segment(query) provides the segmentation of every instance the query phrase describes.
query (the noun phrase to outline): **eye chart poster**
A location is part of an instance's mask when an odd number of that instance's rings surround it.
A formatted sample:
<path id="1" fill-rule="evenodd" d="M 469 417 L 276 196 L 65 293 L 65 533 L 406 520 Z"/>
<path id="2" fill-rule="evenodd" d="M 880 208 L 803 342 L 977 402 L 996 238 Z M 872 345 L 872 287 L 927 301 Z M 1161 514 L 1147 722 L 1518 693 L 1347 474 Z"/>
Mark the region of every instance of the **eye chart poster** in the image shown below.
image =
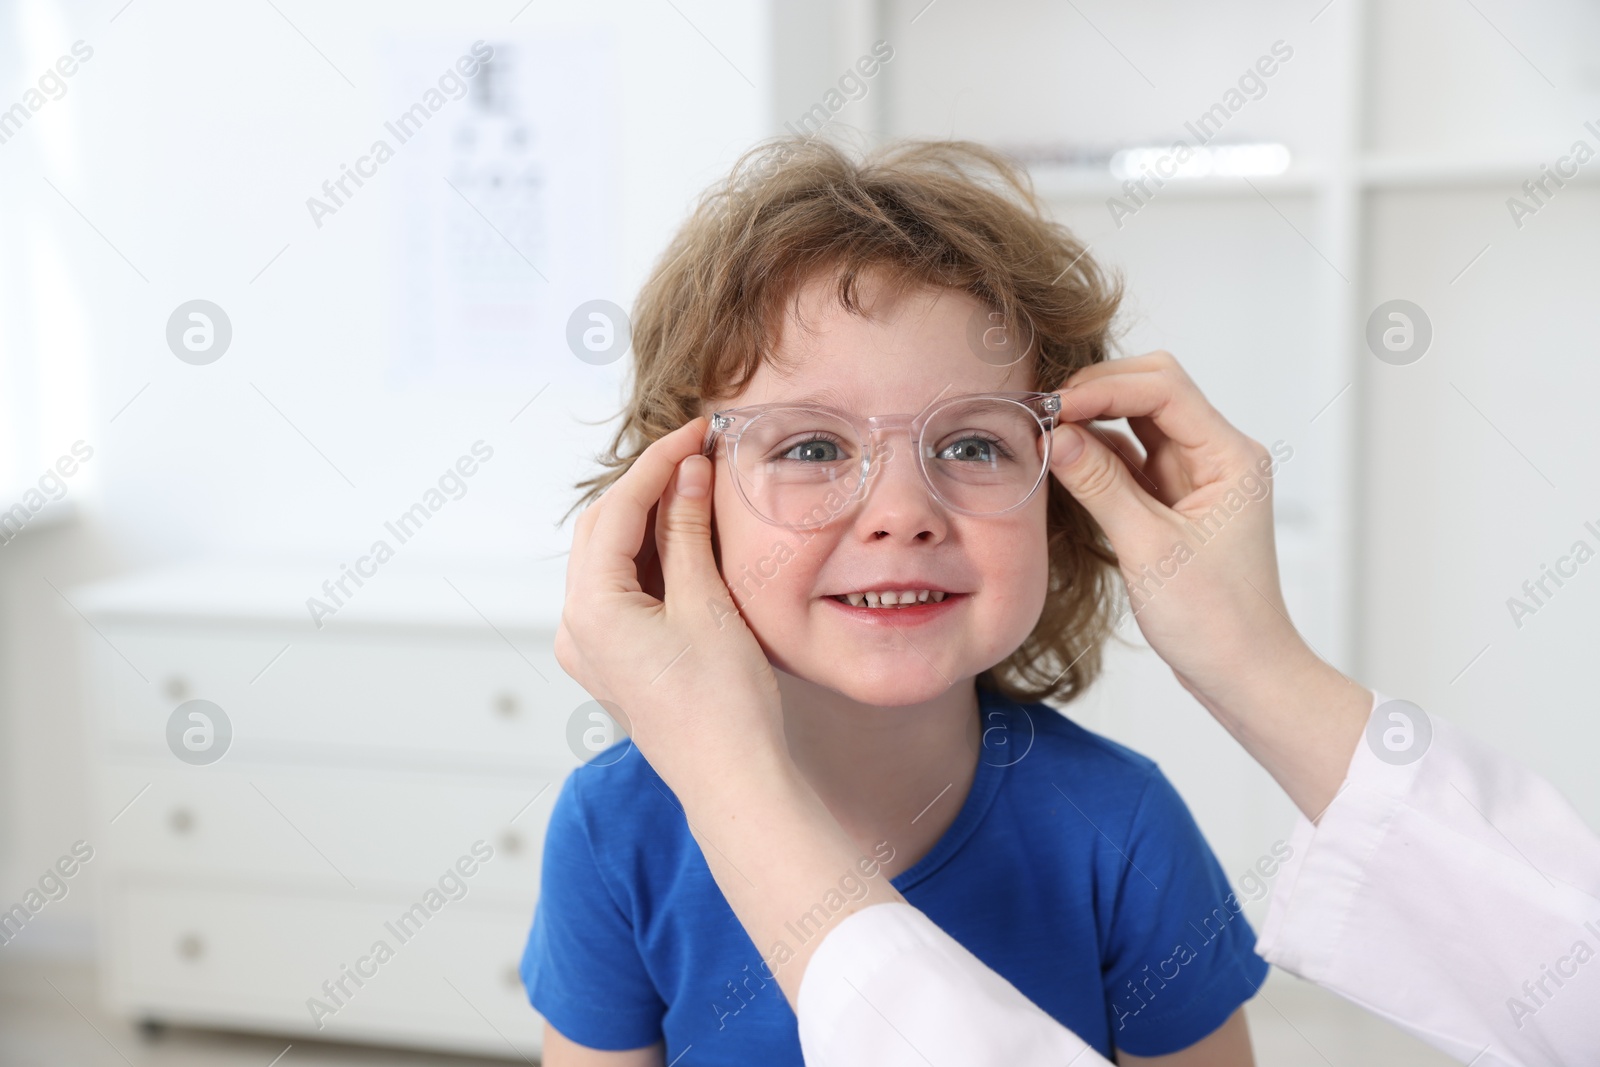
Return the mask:
<path id="1" fill-rule="evenodd" d="M 391 40 L 386 48 L 389 110 L 380 134 L 395 156 L 409 156 L 398 171 L 392 203 L 388 332 L 391 383 L 405 388 L 523 383 L 573 362 L 565 347 L 565 324 L 574 307 L 615 292 L 620 269 L 617 166 L 616 43 L 613 30 L 595 27 L 508 34 L 500 30 L 459 31 L 455 48 L 441 48 L 441 38 Z"/>

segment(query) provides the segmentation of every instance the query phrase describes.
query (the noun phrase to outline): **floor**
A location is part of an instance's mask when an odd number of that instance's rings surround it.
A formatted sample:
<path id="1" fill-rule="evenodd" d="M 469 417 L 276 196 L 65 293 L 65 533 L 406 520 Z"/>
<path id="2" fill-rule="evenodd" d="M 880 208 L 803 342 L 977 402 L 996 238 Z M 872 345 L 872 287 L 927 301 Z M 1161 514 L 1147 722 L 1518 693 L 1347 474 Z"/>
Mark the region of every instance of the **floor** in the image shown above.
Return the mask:
<path id="1" fill-rule="evenodd" d="M 1456 1067 L 1459 1062 L 1321 988 L 1274 968 L 1259 994 L 1246 1005 L 1256 1060 L 1260 1067 Z"/>
<path id="2" fill-rule="evenodd" d="M 106 1015 L 96 1002 L 92 970 L 84 964 L 49 963 L 25 957 L 19 960 L 0 960 L 0 1067 L 379 1067 L 504 1067 L 507 1061 L 453 1055 L 354 1046 L 275 1036 L 245 1035 L 172 1027 L 151 1038 L 138 1025 Z"/>
<path id="3" fill-rule="evenodd" d="M 506 1061 L 325 1043 L 303 1040 L 171 1028 L 151 1039 L 136 1025 L 106 1016 L 95 1002 L 92 974 L 88 966 L 15 958 L 0 960 L 0 1067 L 377 1067 L 493 1067 Z M 1455 1062 L 1323 991 L 1275 970 L 1259 996 L 1247 1006 L 1257 1063 L 1264 1067 L 1444 1067 Z"/>

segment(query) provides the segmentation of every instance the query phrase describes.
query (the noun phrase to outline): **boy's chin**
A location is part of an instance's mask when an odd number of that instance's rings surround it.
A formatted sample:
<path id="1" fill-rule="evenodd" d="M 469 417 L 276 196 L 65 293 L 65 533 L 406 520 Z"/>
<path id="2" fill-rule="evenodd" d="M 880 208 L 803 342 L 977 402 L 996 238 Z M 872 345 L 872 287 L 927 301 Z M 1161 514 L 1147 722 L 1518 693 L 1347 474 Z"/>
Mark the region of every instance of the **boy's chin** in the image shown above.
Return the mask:
<path id="1" fill-rule="evenodd" d="M 944 675 L 919 657 L 917 663 L 887 663 L 876 665 L 847 661 L 817 666 L 813 669 L 799 669 L 788 672 L 817 686 L 831 690 L 856 703 L 888 708 L 915 705 L 936 699 L 951 689 L 948 678 L 957 676 L 947 669 Z"/>

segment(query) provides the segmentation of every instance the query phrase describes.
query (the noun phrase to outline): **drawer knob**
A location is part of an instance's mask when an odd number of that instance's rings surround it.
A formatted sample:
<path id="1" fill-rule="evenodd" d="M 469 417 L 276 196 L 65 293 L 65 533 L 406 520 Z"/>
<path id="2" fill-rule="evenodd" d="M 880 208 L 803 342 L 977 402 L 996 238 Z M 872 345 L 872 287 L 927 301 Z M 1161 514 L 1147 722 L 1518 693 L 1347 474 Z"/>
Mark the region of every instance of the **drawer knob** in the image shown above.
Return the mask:
<path id="1" fill-rule="evenodd" d="M 179 807 L 172 809 L 169 815 L 169 824 L 173 832 L 180 835 L 188 834 L 194 828 L 195 820 L 192 812 L 188 808 Z"/>
<path id="2" fill-rule="evenodd" d="M 199 959 L 204 953 L 205 947 L 203 939 L 197 934 L 187 934 L 180 938 L 177 947 L 179 955 L 183 958 L 191 961 Z"/>
<path id="3" fill-rule="evenodd" d="M 518 989 L 522 988 L 522 982 L 519 969 L 516 965 L 508 965 L 505 970 L 503 977 L 507 986 L 513 989 Z"/>
<path id="4" fill-rule="evenodd" d="M 506 831 L 501 838 L 501 849 L 509 856 L 519 855 L 523 850 L 524 841 L 521 835 L 514 831 Z"/>
<path id="5" fill-rule="evenodd" d="M 169 698 L 175 701 L 185 700 L 190 694 L 191 689 L 187 680 L 183 676 L 175 675 L 168 678 L 164 684 L 164 691 Z"/>
<path id="6" fill-rule="evenodd" d="M 493 703 L 495 710 L 500 716 L 508 718 L 516 716 L 520 709 L 520 704 L 515 694 L 510 692 L 502 692 L 496 696 Z"/>

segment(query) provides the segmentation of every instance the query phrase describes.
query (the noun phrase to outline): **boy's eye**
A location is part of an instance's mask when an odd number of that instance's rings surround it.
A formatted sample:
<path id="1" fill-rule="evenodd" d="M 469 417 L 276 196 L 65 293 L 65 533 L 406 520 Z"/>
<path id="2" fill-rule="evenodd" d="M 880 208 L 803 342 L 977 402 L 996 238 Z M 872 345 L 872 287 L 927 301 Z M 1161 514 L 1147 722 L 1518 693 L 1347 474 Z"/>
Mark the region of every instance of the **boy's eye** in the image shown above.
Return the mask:
<path id="1" fill-rule="evenodd" d="M 806 463 L 835 462 L 841 458 L 839 445 L 835 441 L 821 437 L 817 437 L 792 446 L 779 457 L 783 459 L 791 459 Z"/>
<path id="2" fill-rule="evenodd" d="M 1012 459 L 1012 454 L 999 439 L 975 434 L 963 438 L 947 446 L 936 454 L 938 459 L 971 462 L 993 463 L 1000 459 Z"/>

